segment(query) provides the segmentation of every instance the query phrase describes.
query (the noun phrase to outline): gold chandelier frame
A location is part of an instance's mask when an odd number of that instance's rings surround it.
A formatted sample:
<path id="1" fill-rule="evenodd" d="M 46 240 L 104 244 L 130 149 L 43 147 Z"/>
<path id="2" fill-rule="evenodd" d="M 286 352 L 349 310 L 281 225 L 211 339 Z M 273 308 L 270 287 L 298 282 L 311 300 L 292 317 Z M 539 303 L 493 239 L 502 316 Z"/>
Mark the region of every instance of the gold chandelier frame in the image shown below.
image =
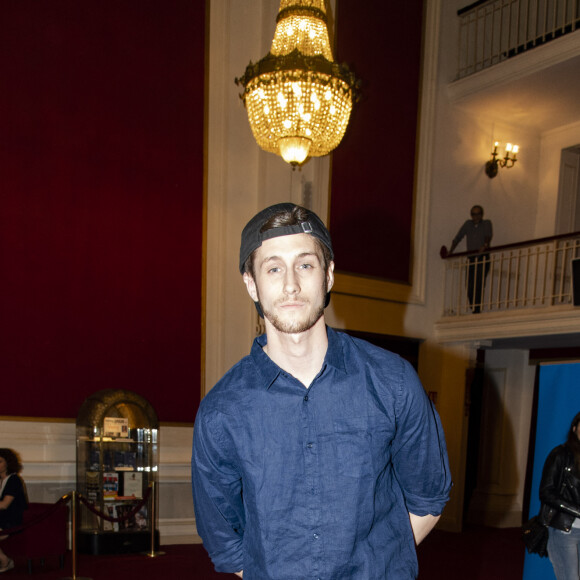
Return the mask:
<path id="1" fill-rule="evenodd" d="M 256 63 L 250 62 L 243 75 L 234 81 L 244 89 L 240 96 L 245 105 L 253 134 L 259 146 L 266 151 L 280 155 L 293 166 L 300 165 L 308 158 L 326 155 L 340 143 L 346 130 L 353 104 L 359 97 L 359 81 L 346 64 L 338 64 L 332 60 L 324 11 L 313 6 L 302 5 L 306 0 L 283 0 L 277 19 L 277 30 L 270 53 Z M 287 20 L 285 33 L 278 33 L 278 27 L 284 24 Z M 318 31 L 308 33 L 308 25 L 318 27 Z M 302 23 L 301 18 L 310 19 L 308 24 Z M 318 52 L 305 55 L 305 51 Z"/>

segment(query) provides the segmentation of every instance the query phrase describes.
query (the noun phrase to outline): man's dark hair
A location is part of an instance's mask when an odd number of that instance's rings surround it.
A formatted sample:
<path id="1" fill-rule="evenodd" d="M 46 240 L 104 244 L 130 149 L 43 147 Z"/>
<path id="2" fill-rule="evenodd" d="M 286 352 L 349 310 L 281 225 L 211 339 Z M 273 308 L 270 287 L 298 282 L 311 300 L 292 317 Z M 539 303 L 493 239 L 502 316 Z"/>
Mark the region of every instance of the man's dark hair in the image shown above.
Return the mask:
<path id="1" fill-rule="evenodd" d="M 295 206 L 290 210 L 283 210 L 271 216 L 263 225 L 260 229 L 260 234 L 273 229 L 296 225 L 309 221 L 309 212 L 304 208 L 299 206 Z M 332 260 L 332 256 L 327 246 L 319 239 L 313 236 L 315 242 L 322 256 L 322 262 L 324 269 L 326 273 Z M 244 271 L 248 273 L 255 279 L 254 262 L 255 256 L 257 249 L 250 254 L 244 265 Z"/>
<path id="2" fill-rule="evenodd" d="M 7 467 L 7 474 L 19 473 L 21 471 L 22 467 L 19 459 L 15 452 L 10 449 L 4 448 L 0 448 L 0 456 L 6 461 Z"/>

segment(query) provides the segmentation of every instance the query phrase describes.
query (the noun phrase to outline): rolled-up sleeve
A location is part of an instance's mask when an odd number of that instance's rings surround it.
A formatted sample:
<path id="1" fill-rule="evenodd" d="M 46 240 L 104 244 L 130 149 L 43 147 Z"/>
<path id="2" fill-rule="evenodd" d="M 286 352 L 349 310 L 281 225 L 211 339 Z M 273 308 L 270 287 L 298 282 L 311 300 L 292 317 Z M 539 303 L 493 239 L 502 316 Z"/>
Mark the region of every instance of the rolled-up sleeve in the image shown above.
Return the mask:
<path id="1" fill-rule="evenodd" d="M 205 413 L 202 405 L 194 426 L 192 469 L 193 498 L 197 530 L 217 571 L 234 573 L 243 569 L 243 539 L 245 520 L 242 496 L 242 487 L 241 476 L 232 458 L 232 446 L 228 444 L 222 425 L 224 418 L 220 413 L 213 411 Z"/>
<path id="2" fill-rule="evenodd" d="M 452 483 L 444 434 L 438 414 L 426 394 L 413 368 L 407 363 L 402 361 L 403 365 L 396 408 L 397 431 L 392 447 L 393 464 L 396 476 L 405 498 L 406 506 L 409 512 L 419 516 L 441 514 L 448 500 Z"/>

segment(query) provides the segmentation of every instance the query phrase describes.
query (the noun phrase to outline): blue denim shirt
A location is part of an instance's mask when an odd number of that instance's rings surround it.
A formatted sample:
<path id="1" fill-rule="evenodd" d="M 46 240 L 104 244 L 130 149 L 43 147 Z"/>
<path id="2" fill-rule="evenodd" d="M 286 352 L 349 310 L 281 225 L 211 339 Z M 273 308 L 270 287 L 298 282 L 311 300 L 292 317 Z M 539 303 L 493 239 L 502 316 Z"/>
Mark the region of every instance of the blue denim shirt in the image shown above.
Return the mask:
<path id="1" fill-rule="evenodd" d="M 322 369 L 308 389 L 274 363 L 263 351 L 266 336 L 256 338 L 250 354 L 235 365 L 203 399 L 195 422 L 192 467 L 192 476 L 197 529 L 218 572 L 244 571 L 244 580 L 404 580 L 416 578 L 418 570 L 415 548 L 408 512 L 421 516 L 441 513 L 448 498 L 451 482 L 444 437 L 439 418 L 411 366 L 397 355 L 328 328 L 328 349 Z"/>

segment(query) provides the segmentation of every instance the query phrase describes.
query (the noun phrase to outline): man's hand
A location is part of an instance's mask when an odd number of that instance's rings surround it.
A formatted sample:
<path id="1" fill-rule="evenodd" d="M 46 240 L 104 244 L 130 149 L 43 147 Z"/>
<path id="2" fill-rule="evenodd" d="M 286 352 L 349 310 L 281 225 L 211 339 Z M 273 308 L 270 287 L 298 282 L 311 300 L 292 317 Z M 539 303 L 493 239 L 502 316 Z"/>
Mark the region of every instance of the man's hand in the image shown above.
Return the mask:
<path id="1" fill-rule="evenodd" d="M 414 536 L 416 545 L 419 545 L 422 540 L 427 536 L 436 524 L 440 517 L 441 516 L 434 516 L 429 514 L 425 516 L 418 516 L 409 512 L 410 521 Z"/>

